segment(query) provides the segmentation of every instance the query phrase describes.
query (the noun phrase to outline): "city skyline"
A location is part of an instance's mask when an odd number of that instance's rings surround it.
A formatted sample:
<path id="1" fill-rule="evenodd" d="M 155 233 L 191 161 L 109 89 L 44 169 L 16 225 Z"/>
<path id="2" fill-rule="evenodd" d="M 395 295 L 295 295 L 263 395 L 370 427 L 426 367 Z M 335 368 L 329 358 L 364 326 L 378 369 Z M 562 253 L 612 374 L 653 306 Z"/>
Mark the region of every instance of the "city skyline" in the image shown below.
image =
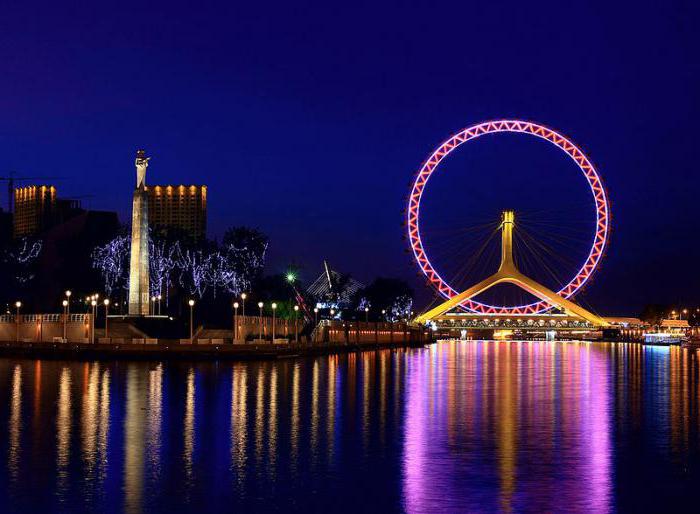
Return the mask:
<path id="1" fill-rule="evenodd" d="M 613 232 L 609 251 L 585 295 L 602 313 L 635 314 L 647 302 L 698 304 L 699 277 L 682 274 L 676 259 L 700 255 L 699 243 L 687 236 L 698 178 L 692 172 L 692 142 L 698 73 L 690 63 L 690 13 L 671 7 L 643 4 L 633 11 L 610 5 L 604 21 L 592 6 L 557 6 L 546 19 L 531 11 L 498 25 L 502 7 L 463 8 L 426 25 L 419 7 L 404 9 L 399 19 L 390 5 L 378 6 L 369 17 L 362 8 L 334 14 L 320 6 L 303 15 L 290 10 L 271 20 L 253 6 L 231 8 L 203 6 L 193 16 L 211 27 L 206 34 L 179 22 L 185 6 L 175 3 L 167 13 L 140 6 L 135 17 L 128 5 L 109 11 L 99 5 L 83 11 L 79 20 L 59 11 L 29 24 L 11 23 L 27 14 L 18 9 L 2 25 L 12 80 L 0 85 L 6 115 L 0 122 L 3 167 L 23 175 L 61 175 L 60 190 L 71 197 L 100 192 L 88 206 L 118 212 L 122 221 L 129 220 L 130 162 L 135 149 L 144 146 L 153 157 L 153 183 L 203 183 L 208 185 L 209 234 L 219 237 L 230 222 L 259 228 L 271 237 L 268 272 L 295 262 L 311 280 L 325 260 L 365 282 L 377 274 L 407 278 L 423 302 L 432 296 L 407 256 L 401 223 L 410 178 L 430 152 L 450 134 L 478 121 L 510 116 L 543 122 L 579 142 L 596 164 L 610 192 Z M 47 81 L 22 90 L 13 86 L 43 73 Z M 14 44 L 24 44 L 22 63 L 9 52 Z M 464 36 L 495 43 L 463 45 Z M 348 37 L 360 25 L 367 36 L 359 40 Z M 631 26 L 649 26 L 655 37 L 640 33 Z M 400 59 L 401 47 L 409 50 L 412 60 Z M 529 44 L 514 47 L 513 41 L 528 37 Z M 578 37 L 595 29 L 598 38 Z M 45 44 L 60 38 L 61 45 Z"/>

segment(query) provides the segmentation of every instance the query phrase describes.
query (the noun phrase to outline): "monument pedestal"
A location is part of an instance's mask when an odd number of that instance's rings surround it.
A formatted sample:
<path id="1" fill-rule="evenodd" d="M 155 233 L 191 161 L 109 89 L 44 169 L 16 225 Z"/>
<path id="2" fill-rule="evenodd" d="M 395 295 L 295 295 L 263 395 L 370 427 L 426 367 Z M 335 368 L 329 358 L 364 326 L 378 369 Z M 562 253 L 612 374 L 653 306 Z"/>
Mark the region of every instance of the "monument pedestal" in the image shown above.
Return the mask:
<path id="1" fill-rule="evenodd" d="M 146 316 L 150 314 L 149 266 L 148 225 L 148 198 L 145 187 L 139 187 L 134 192 L 133 199 L 130 268 L 129 297 L 129 316 Z"/>

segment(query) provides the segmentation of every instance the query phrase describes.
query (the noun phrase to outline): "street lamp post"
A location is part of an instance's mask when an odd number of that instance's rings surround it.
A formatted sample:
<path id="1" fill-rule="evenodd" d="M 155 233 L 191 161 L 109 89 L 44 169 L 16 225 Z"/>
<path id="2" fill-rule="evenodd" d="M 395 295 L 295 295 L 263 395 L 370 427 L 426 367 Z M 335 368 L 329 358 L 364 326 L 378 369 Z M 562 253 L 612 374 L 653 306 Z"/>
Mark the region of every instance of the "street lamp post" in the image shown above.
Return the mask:
<path id="1" fill-rule="evenodd" d="M 91 328 L 91 341 L 93 345 L 95 342 L 95 319 L 97 311 L 96 307 L 97 303 L 96 299 L 93 299 L 91 302 L 92 309 Z M 93 298 L 98 298 L 97 297 L 97 295 L 94 295 Z"/>
<path id="2" fill-rule="evenodd" d="M 366 323 L 368 322 L 368 318 L 369 308 L 367 307 L 365 307 L 365 319 Z"/>
<path id="3" fill-rule="evenodd" d="M 68 312 L 69 304 L 68 300 L 63 300 L 62 304 L 63 306 L 63 343 L 67 342 L 67 324 Z"/>
<path id="4" fill-rule="evenodd" d="M 238 309 L 239 305 L 238 301 L 233 303 L 234 311 L 234 323 L 233 340 L 234 345 L 235 343 L 238 338 Z"/>
<path id="5" fill-rule="evenodd" d="M 110 301 L 109 299 L 104 299 L 103 304 L 104 302 L 105 310 L 105 338 L 109 338 L 108 331 L 108 313 Z"/>
<path id="6" fill-rule="evenodd" d="M 65 303 L 66 307 L 67 307 L 66 311 L 67 315 L 70 315 L 70 298 L 72 294 L 73 293 L 69 290 L 66 290 L 65 293 L 66 298 Z"/>
<path id="7" fill-rule="evenodd" d="M 314 324 L 315 326 L 318 325 L 318 308 L 314 308 Z"/>
<path id="8" fill-rule="evenodd" d="M 188 302 L 188 304 L 190 308 L 190 344 L 194 343 L 193 342 L 193 309 L 195 302 L 192 298 Z"/>
<path id="9" fill-rule="evenodd" d="M 247 297 L 247 294 L 245 293 L 241 293 L 241 302 L 243 321 L 245 324 L 245 301 Z"/>
<path id="10" fill-rule="evenodd" d="M 160 293 L 157 297 L 158 305 L 158 316 L 162 315 L 161 314 L 161 312 L 162 296 Z"/>
<path id="11" fill-rule="evenodd" d="M 151 315 L 155 315 L 156 311 L 156 296 L 152 296 L 151 299 L 151 306 L 150 311 Z"/>
<path id="12" fill-rule="evenodd" d="M 21 301 L 16 301 L 15 305 L 16 309 L 16 342 L 19 342 L 20 324 L 20 309 L 22 305 Z"/>
<path id="13" fill-rule="evenodd" d="M 684 314 L 686 314 L 687 316 L 688 310 L 686 309 L 682 309 L 681 313 Z M 680 319 L 683 319 L 681 314 Z"/>
<path id="14" fill-rule="evenodd" d="M 263 331 L 262 324 L 263 305 L 263 301 L 258 303 L 259 311 L 259 339 L 262 340 L 262 335 Z"/>
<path id="15" fill-rule="evenodd" d="M 386 311 L 384 308 L 382 311 L 382 316 L 385 323 L 386 321 Z"/>
<path id="16" fill-rule="evenodd" d="M 295 304 L 294 308 L 295 320 L 295 343 L 298 344 L 298 316 L 299 306 Z"/>
<path id="17" fill-rule="evenodd" d="M 272 344 L 274 344 L 275 340 L 275 332 L 276 312 L 277 304 L 273 302 L 271 305 L 272 309 Z"/>

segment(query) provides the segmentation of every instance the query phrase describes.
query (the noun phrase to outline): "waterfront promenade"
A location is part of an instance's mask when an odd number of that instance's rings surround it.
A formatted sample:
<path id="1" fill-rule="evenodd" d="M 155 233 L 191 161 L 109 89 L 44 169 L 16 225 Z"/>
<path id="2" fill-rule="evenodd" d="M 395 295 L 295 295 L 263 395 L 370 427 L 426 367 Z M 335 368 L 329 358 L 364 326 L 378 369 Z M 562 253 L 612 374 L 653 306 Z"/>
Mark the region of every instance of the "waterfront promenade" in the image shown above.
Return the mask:
<path id="1" fill-rule="evenodd" d="M 331 321 L 323 320 L 308 337 L 286 339 L 278 338 L 274 340 L 256 339 L 246 343 L 223 338 L 163 339 L 138 337 L 134 338 L 99 338 L 93 343 L 88 336 L 65 340 L 60 337 L 50 339 L 51 332 L 45 329 L 34 333 L 47 334 L 43 337 L 25 338 L 12 337 L 8 326 L 0 343 L 0 354 L 60 358 L 197 359 L 272 359 L 308 355 L 318 355 L 379 348 L 419 347 L 432 342 L 431 332 L 422 327 L 407 323 L 376 323 Z M 20 329 L 22 335 L 27 331 Z"/>

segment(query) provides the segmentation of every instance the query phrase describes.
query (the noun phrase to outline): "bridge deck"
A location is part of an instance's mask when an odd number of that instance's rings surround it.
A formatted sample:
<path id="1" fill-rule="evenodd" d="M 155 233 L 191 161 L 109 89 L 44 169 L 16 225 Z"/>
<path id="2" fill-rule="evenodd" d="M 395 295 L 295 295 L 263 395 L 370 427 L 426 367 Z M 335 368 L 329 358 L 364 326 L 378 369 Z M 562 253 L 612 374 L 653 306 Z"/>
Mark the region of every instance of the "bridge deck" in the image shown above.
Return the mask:
<path id="1" fill-rule="evenodd" d="M 462 313 L 449 313 L 437 317 L 433 320 L 438 329 L 482 329 L 486 330 L 495 329 L 510 329 L 526 331 L 531 330 L 596 330 L 596 326 L 580 318 L 563 314 L 526 315 L 510 315 L 502 316 Z"/>

